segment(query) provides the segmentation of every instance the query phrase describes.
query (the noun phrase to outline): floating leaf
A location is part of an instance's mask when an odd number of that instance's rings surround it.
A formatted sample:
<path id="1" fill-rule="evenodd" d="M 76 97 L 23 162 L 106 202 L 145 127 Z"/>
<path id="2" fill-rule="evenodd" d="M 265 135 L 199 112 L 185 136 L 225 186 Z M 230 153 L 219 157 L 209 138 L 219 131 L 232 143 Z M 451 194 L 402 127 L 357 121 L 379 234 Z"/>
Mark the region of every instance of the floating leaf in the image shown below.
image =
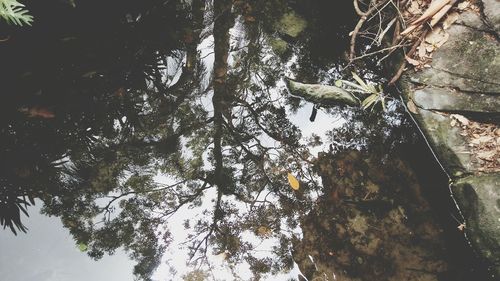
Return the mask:
<path id="1" fill-rule="evenodd" d="M 97 71 L 90 71 L 85 73 L 81 76 L 84 78 L 91 78 L 97 74 Z"/>
<path id="2" fill-rule="evenodd" d="M 88 247 L 85 243 L 78 243 L 77 246 L 80 251 L 83 252 L 87 251 Z"/>
<path id="3" fill-rule="evenodd" d="M 55 114 L 50 110 L 46 108 L 39 106 L 35 106 L 31 108 L 21 108 L 17 110 L 20 112 L 22 112 L 28 114 L 29 117 L 34 118 L 41 118 L 50 119 L 55 117 Z"/>
<path id="4" fill-rule="evenodd" d="M 292 189 L 297 190 L 299 189 L 300 185 L 299 181 L 290 173 L 287 174 L 289 175 L 287 175 L 289 183 Z"/>

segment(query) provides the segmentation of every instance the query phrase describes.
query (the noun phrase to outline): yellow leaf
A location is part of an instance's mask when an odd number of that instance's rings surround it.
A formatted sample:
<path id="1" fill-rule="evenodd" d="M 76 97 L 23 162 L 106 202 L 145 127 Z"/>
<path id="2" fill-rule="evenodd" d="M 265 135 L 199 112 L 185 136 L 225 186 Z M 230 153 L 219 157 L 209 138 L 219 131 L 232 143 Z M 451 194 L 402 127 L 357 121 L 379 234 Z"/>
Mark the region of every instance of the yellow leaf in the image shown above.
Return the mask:
<path id="1" fill-rule="evenodd" d="M 300 185 L 299 181 L 290 173 L 288 173 L 288 180 L 290 185 L 292 189 L 297 190 L 299 189 Z"/>

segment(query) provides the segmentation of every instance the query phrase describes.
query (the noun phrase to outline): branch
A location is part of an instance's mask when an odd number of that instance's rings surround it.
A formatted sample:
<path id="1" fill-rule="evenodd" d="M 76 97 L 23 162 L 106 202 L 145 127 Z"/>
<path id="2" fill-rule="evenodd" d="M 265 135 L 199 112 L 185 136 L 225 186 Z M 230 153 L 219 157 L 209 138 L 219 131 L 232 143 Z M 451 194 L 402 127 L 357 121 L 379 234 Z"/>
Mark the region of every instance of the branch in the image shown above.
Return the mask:
<path id="1" fill-rule="evenodd" d="M 205 247 L 203 253 L 205 256 L 208 249 L 208 240 L 212 234 L 217 228 L 218 221 L 223 218 L 222 217 L 222 211 L 221 207 L 222 197 L 222 192 L 218 189 L 217 195 L 217 199 L 214 208 L 214 213 L 212 222 L 209 227 L 208 233 L 198 242 L 190 256 L 189 262 L 192 262 L 191 261 L 198 251 L 200 247 L 203 243 L 205 243 Z"/>
<path id="2" fill-rule="evenodd" d="M 405 68 L 407 63 L 406 59 L 404 59 L 401 65 L 395 74 L 391 79 L 388 84 L 391 85 L 395 83 L 401 76 L 404 71 Z M 418 40 L 416 40 L 409 52 L 404 56 L 410 56 L 415 52 L 417 48 L 420 44 L 423 39 L 424 41 L 425 36 L 427 35 L 428 31 L 424 31 L 421 35 Z"/>
<path id="3" fill-rule="evenodd" d="M 183 197 L 185 197 L 185 199 L 181 200 L 178 205 L 169 211 L 164 213 L 163 213 L 162 217 L 167 217 L 173 214 L 178 211 L 181 207 L 190 202 L 191 202 L 203 193 L 203 191 L 212 187 L 212 185 L 208 185 L 208 183 L 209 182 L 205 181 L 201 188 L 197 189 L 198 190 L 194 193 Z"/>
<path id="4" fill-rule="evenodd" d="M 141 191 L 131 191 L 123 193 L 117 196 L 111 196 L 109 197 L 113 199 L 109 201 L 106 206 L 100 209 L 100 212 L 104 211 L 108 212 L 110 211 L 109 209 L 113 202 L 114 202 L 119 199 L 132 194 L 142 194 L 146 193 L 157 192 L 172 188 L 187 181 L 188 180 L 183 180 L 181 181 L 171 185 L 166 186 L 161 188 L 149 190 Z"/>
<path id="5" fill-rule="evenodd" d="M 376 4 L 373 3 L 377 0 L 371 0 L 370 5 L 374 5 L 365 12 L 362 12 L 359 8 L 358 4 L 358 0 L 354 0 L 354 6 L 356 11 L 360 17 L 360 18 L 353 31 L 351 36 L 350 49 L 350 54 L 349 56 L 350 60 L 353 60 L 355 56 L 355 50 L 357 34 L 369 16 L 380 7 L 386 4 L 389 0 L 383 0 Z"/>

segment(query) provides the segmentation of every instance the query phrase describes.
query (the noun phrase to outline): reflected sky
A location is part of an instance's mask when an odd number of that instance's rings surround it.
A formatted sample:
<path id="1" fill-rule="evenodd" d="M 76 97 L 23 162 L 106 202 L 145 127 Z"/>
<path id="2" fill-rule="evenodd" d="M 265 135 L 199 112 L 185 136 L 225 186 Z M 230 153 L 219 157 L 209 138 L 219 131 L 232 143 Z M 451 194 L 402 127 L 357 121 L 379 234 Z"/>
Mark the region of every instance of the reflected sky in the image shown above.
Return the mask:
<path id="1" fill-rule="evenodd" d="M 46 216 L 39 213 L 41 203 L 39 200 L 35 207 L 30 208 L 30 218 L 24 221 L 29 230 L 27 234 L 21 233 L 16 236 L 8 231 L 0 231 L 0 275 L 2 280 L 9 281 L 65 281 L 69 280 L 80 281 L 94 280 L 99 281 L 130 281 L 134 280 L 132 272 L 133 263 L 123 251 L 119 249 L 113 256 L 106 256 L 99 261 L 95 261 L 79 250 L 68 230 L 64 228 L 59 218 Z"/>

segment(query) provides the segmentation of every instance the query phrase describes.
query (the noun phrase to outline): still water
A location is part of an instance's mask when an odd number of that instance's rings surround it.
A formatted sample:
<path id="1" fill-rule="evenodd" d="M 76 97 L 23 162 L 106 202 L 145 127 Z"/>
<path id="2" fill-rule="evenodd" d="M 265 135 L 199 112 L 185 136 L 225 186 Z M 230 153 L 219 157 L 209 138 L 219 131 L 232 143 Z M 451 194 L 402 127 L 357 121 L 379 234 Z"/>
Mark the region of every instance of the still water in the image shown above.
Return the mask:
<path id="1" fill-rule="evenodd" d="M 349 33 L 356 21 L 350 2 L 294 0 L 215 1 L 61 1 L 26 1 L 35 20 L 32 27 L 18 27 L 0 23 L 0 48 L 2 99 L 0 106 L 0 219 L 5 229 L 0 234 L 0 275 L 3 280 L 343 280 L 487 280 L 487 269 L 477 260 L 457 226 L 456 211 L 450 201 L 446 180 L 396 99 L 388 99 L 386 111 L 377 107 L 367 110 L 342 106 L 313 105 L 290 94 L 283 79 L 288 78 L 305 83 L 334 84 L 337 79 L 348 79 L 353 71 L 376 84 L 385 82 L 383 68 L 374 64 L 356 68 L 345 61 Z M 308 120 L 313 109 L 318 111 L 314 122 Z"/>

